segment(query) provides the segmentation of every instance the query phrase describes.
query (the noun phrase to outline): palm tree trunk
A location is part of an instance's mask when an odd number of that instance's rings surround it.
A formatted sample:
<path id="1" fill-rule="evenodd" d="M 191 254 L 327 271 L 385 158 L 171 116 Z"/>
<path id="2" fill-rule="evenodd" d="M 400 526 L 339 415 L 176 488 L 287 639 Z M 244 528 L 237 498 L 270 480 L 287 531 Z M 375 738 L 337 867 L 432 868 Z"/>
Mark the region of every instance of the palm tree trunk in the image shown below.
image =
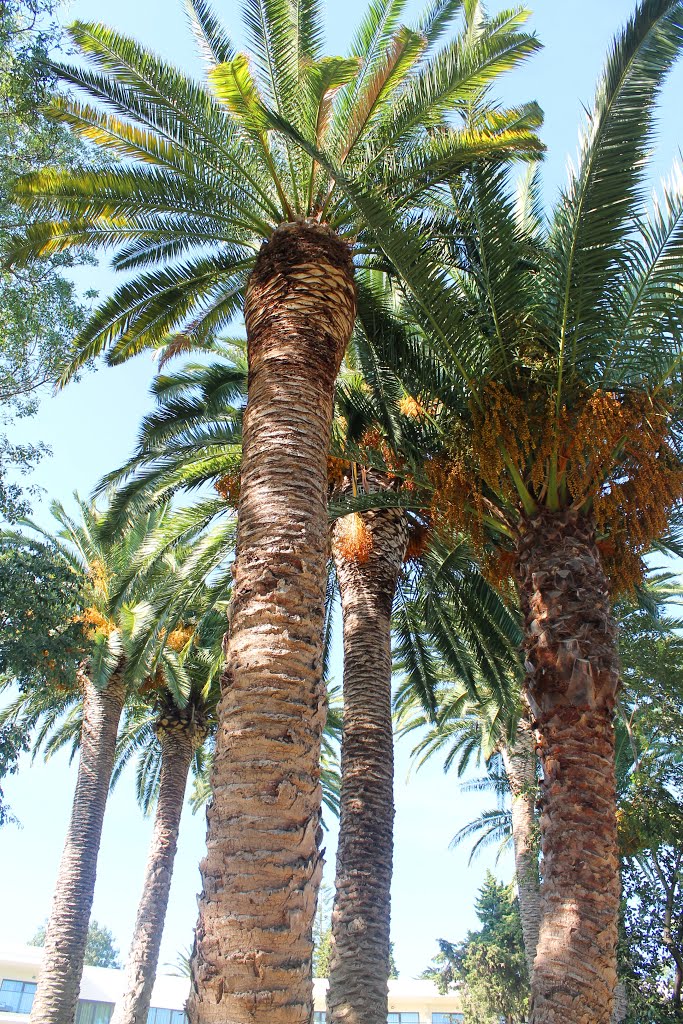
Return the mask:
<path id="1" fill-rule="evenodd" d="M 78 774 L 70 822 L 60 864 L 50 917 L 47 927 L 43 960 L 30 1019 L 32 1024 L 71 1024 L 75 1017 L 88 933 L 104 814 L 115 755 L 117 733 L 125 697 L 125 687 L 119 674 L 114 675 L 104 690 L 97 689 L 84 672 L 80 678 L 83 697 L 83 716 Z"/>
<path id="2" fill-rule="evenodd" d="M 500 749 L 511 792 L 511 809 L 516 878 L 526 957 L 531 977 L 539 936 L 541 912 L 540 886 L 537 843 L 535 837 L 535 806 L 537 794 L 536 760 L 535 749 L 529 721 L 523 717 L 519 720 L 513 744 L 502 744 Z"/>
<path id="3" fill-rule="evenodd" d="M 341 774 L 340 826 L 336 874 L 336 893 L 332 916 L 332 947 L 328 999 L 329 1024 L 387 1024 L 390 944 L 390 891 L 392 875 L 394 805 L 393 794 L 393 736 L 391 710 L 391 610 L 408 538 L 405 514 L 396 508 L 362 515 L 372 544 L 366 561 L 353 560 L 341 553 L 333 535 L 333 550 L 342 603 L 344 647 L 344 705 Z"/>
<path id="4" fill-rule="evenodd" d="M 192 1024 L 308 1024 L 312 1014 L 312 926 L 322 865 L 319 843 L 321 790 L 319 775 L 320 738 L 325 719 L 325 697 L 322 681 L 322 644 L 328 539 L 326 504 L 327 465 L 335 379 L 353 326 L 355 311 L 353 268 L 348 246 L 324 226 L 304 222 L 281 226 L 262 248 L 249 284 L 245 312 L 248 339 L 249 385 L 245 416 L 237 550 L 226 668 L 222 683 L 213 774 L 213 802 L 208 812 L 208 850 L 202 868 L 204 890 L 200 898 L 188 1011 Z"/>
<path id="5" fill-rule="evenodd" d="M 541 790 L 542 884 L 542 918 L 531 989 L 531 1024 L 609 1024 L 613 1009 L 616 978 L 616 948 L 620 890 L 617 842 L 613 712 L 619 681 L 615 623 L 611 612 L 607 582 L 595 542 L 593 525 L 587 518 L 566 511 L 554 513 L 544 510 L 523 524 L 518 553 L 518 583 L 525 623 L 526 696 L 533 715 L 543 770 Z"/>
<path id="6" fill-rule="evenodd" d="M 159 953 L 167 910 L 185 791 L 190 767 L 196 744 L 192 729 L 183 723 L 171 722 L 168 727 L 158 726 L 157 734 L 161 747 L 161 776 L 152 837 L 134 932 L 127 963 L 124 996 L 115 1009 L 111 1024 L 146 1024 L 158 963 Z"/>

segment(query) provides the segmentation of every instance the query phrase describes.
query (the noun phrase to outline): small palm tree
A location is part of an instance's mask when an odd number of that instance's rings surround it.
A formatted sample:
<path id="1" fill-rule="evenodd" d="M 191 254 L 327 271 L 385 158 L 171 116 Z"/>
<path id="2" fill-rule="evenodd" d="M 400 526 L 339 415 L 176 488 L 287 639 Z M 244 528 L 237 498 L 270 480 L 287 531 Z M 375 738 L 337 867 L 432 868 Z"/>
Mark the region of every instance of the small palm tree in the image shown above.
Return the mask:
<path id="1" fill-rule="evenodd" d="M 404 686 L 397 696 L 396 706 L 400 735 L 408 735 L 418 730 L 424 733 L 412 751 L 413 760 L 418 768 L 435 755 L 444 755 L 444 772 L 456 768 L 459 778 L 473 761 L 485 761 L 489 774 L 476 788 L 497 787 L 510 797 L 510 809 L 501 808 L 486 812 L 457 833 L 453 841 L 455 845 L 476 834 L 480 835 L 471 853 L 492 842 L 513 840 L 515 871 L 527 962 L 531 973 L 537 947 L 541 914 L 537 829 L 535 806 L 538 793 L 537 764 L 529 720 L 511 698 L 504 706 L 480 684 L 475 697 L 467 687 L 448 685 L 440 688 L 436 695 L 438 711 L 435 720 L 425 713 L 423 705 L 410 686 Z"/>
<path id="2" fill-rule="evenodd" d="M 476 30 L 439 45 L 462 3 L 437 0 L 412 30 L 398 24 L 402 5 L 391 0 L 371 4 L 346 58 L 322 55 L 321 4 L 307 0 L 244 0 L 243 11 L 252 56 L 239 55 L 204 0 L 189 0 L 189 14 L 207 64 L 206 84 L 194 83 L 129 40 L 102 26 L 76 23 L 70 33 L 91 66 L 55 69 L 97 106 L 62 98 L 53 112 L 82 135 L 125 161 L 102 170 L 50 171 L 26 179 L 20 191 L 27 208 L 40 219 L 13 248 L 13 260 L 63 249 L 115 246 L 117 268 L 141 272 L 97 311 L 81 335 L 73 366 L 106 349 L 114 362 L 178 333 L 178 346 L 214 336 L 244 304 L 249 356 L 249 398 L 245 417 L 238 546 L 226 685 L 221 703 L 212 831 L 204 876 L 211 879 L 211 898 L 201 898 L 191 1010 L 198 1020 L 212 1020 L 218 1007 L 236 1020 L 263 1016 L 270 1024 L 305 1019 L 311 1009 L 311 924 L 320 867 L 316 843 L 319 747 L 322 724 L 321 654 L 327 537 L 325 464 L 332 416 L 334 382 L 356 315 L 351 238 L 360 258 L 373 240 L 321 161 L 275 130 L 269 111 L 344 166 L 347 174 L 377 186 L 384 211 L 396 214 L 473 157 L 538 149 L 536 109 L 500 112 L 479 132 L 451 127 L 446 111 L 464 106 L 473 93 L 538 49 L 534 37 L 521 31 L 527 14 L 520 9 L 488 22 L 477 8 Z M 218 953 L 246 940 L 251 950 L 242 957 Z"/>

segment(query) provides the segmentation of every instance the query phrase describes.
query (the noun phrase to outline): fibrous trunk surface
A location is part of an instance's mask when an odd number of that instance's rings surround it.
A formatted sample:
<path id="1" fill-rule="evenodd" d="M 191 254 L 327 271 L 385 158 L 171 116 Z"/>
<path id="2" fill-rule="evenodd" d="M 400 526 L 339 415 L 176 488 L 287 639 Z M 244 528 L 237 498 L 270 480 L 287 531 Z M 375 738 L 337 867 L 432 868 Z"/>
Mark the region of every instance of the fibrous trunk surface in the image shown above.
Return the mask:
<path id="1" fill-rule="evenodd" d="M 249 285 L 245 313 L 248 338 L 249 385 L 244 427 L 238 539 L 227 662 L 222 687 L 213 775 L 213 801 L 207 813 L 208 834 L 188 1012 L 192 1024 L 309 1024 L 312 1014 L 312 925 L 322 864 L 319 849 L 320 807 L 319 752 L 326 703 L 322 683 L 322 643 L 328 538 L 326 505 L 327 467 L 334 383 L 355 319 L 355 294 L 352 263 L 347 245 L 323 226 L 305 223 L 282 226 L 262 249 Z"/>
<path id="2" fill-rule="evenodd" d="M 540 884 L 535 819 L 535 805 L 538 792 L 536 766 L 535 744 L 528 718 L 522 717 L 519 721 L 513 743 L 501 745 L 501 753 L 511 792 L 512 831 L 515 862 L 515 870 L 526 957 L 531 977 L 539 936 L 541 912 Z"/>
<path id="3" fill-rule="evenodd" d="M 133 936 L 126 968 L 126 977 L 123 998 L 116 1007 L 111 1024 L 146 1024 L 157 968 L 172 878 L 185 790 L 196 741 L 193 729 L 182 722 L 169 722 L 166 726 L 156 729 L 161 748 L 161 770 L 159 790 L 152 836 Z"/>
<path id="4" fill-rule="evenodd" d="M 336 875 L 336 893 L 332 917 L 333 938 L 328 997 L 329 1024 L 386 1024 L 390 946 L 390 891 L 392 875 L 394 802 L 393 797 L 393 739 L 391 709 L 391 610 L 408 538 L 405 514 L 399 509 L 388 509 L 362 516 L 371 541 L 369 555 L 362 562 L 341 554 L 333 536 L 333 550 L 342 603 L 344 647 L 344 706 L 342 752 L 341 815 Z"/>
<path id="5" fill-rule="evenodd" d="M 532 980 L 530 1024 L 610 1024 L 616 979 L 617 926 L 620 891 L 616 820 L 613 712 L 619 680 L 615 629 L 605 577 L 590 520 L 576 513 L 544 511 L 524 522 L 519 547 L 518 582 L 525 621 L 526 694 L 533 717 L 543 770 L 541 793 L 542 883 L 542 920 Z"/>
<path id="6" fill-rule="evenodd" d="M 42 967 L 31 1013 L 31 1024 L 70 1024 L 75 1018 L 94 891 L 103 820 L 115 755 L 117 733 L 125 697 L 124 684 L 118 675 L 114 675 L 105 689 L 99 691 L 84 672 L 79 678 L 84 701 L 78 774 L 71 816 L 59 869 L 46 935 Z"/>

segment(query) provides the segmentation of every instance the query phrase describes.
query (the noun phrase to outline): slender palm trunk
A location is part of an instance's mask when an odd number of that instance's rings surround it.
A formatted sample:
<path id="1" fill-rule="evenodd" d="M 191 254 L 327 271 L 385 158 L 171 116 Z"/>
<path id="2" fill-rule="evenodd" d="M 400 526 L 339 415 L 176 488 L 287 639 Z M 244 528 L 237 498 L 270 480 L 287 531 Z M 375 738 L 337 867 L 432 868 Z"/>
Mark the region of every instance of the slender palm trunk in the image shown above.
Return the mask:
<path id="1" fill-rule="evenodd" d="M 319 848 L 321 788 L 319 774 L 320 738 L 325 719 L 325 697 L 322 681 L 322 643 L 328 538 L 326 505 L 327 455 L 331 426 L 334 382 L 353 326 L 356 303 L 349 247 L 323 226 L 300 223 L 280 227 L 261 251 L 249 285 L 245 313 L 248 338 L 249 376 L 239 510 L 239 527 L 230 630 L 213 769 L 213 801 L 207 813 L 208 833 L 188 1007 L 191 1024 L 309 1024 L 312 1013 L 312 927 L 322 863 Z"/>
<path id="2" fill-rule="evenodd" d="M 78 773 L 72 812 L 58 874 L 51 912 L 47 927 L 43 961 L 31 1014 L 31 1024 L 71 1024 L 75 1016 L 83 967 L 89 922 L 94 892 L 104 813 L 115 755 L 117 733 L 125 697 L 125 688 L 119 675 L 114 675 L 105 690 L 98 690 L 86 675 L 82 673 L 83 715 Z"/>
<path id="3" fill-rule="evenodd" d="M 159 953 L 167 910 L 185 791 L 191 762 L 196 745 L 195 729 L 183 722 L 171 722 L 166 725 L 162 721 L 156 729 L 161 748 L 161 776 L 152 837 L 144 879 L 142 896 L 138 908 L 134 932 L 127 963 L 124 996 L 115 1009 L 111 1024 L 146 1024 L 158 963 Z"/>
<path id="4" fill-rule="evenodd" d="M 387 1024 L 390 943 L 390 892 L 392 873 L 394 804 L 393 793 L 393 738 L 391 708 L 391 609 L 408 539 L 405 515 L 401 510 L 389 509 L 362 516 L 371 539 L 371 549 L 366 562 L 353 561 L 339 552 L 333 532 L 333 550 L 342 603 L 344 647 L 344 713 L 341 767 L 341 815 L 336 874 L 336 893 L 332 917 L 332 946 L 328 1008 L 330 1024 Z"/>
<path id="5" fill-rule="evenodd" d="M 590 521 L 575 513 L 542 511 L 524 524 L 518 551 L 518 582 L 525 621 L 526 696 L 534 718 L 543 770 L 541 791 L 542 883 L 542 918 L 531 989 L 531 1024 L 609 1024 L 613 1010 L 616 975 L 616 947 L 620 891 L 616 817 L 613 712 L 619 681 L 615 626 L 609 602 L 608 587 Z"/>
<path id="6" fill-rule="evenodd" d="M 501 744 L 501 753 L 511 792 L 512 831 L 515 861 L 515 870 L 526 957 L 531 977 L 538 942 L 541 916 L 540 882 L 538 864 L 538 850 L 535 835 L 535 817 L 534 812 L 537 794 L 536 760 L 535 747 L 529 721 L 523 717 L 519 721 L 513 744 Z"/>

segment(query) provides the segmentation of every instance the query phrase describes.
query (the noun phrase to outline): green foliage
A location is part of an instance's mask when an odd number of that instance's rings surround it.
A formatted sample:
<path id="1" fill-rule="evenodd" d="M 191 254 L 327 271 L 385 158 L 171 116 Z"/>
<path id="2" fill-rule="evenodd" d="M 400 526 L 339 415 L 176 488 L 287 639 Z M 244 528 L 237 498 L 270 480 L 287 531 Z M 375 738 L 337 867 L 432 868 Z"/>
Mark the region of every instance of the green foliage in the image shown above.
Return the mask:
<path id="1" fill-rule="evenodd" d="M 29 742 L 27 731 L 15 723 L 8 723 L 0 727 L 0 781 L 7 776 L 17 773 L 18 768 L 18 760 L 21 753 L 29 750 Z M 0 784 L 0 827 L 8 823 L 17 822 L 4 798 L 2 786 Z"/>
<path id="2" fill-rule="evenodd" d="M 17 177 L 48 165 L 65 167 L 73 163 L 79 148 L 73 137 L 64 127 L 45 117 L 43 109 L 54 91 L 55 79 L 48 62 L 48 52 L 58 40 L 58 31 L 50 18 L 58 5 L 52 0 L 9 0 L 0 6 L 0 250 L 26 219 L 12 196 Z M 82 324 L 85 310 L 77 299 L 74 286 L 64 275 L 63 270 L 74 263 L 70 255 L 42 259 L 31 268 L 0 269 L 0 404 L 22 412 L 34 411 L 36 394 L 42 386 L 55 382 L 74 335 Z"/>
<path id="3" fill-rule="evenodd" d="M 313 978 L 329 978 L 332 950 L 332 929 L 330 924 L 323 933 L 315 938 L 315 943 L 313 955 Z"/>
<path id="4" fill-rule="evenodd" d="M 667 617 L 665 610 L 622 609 L 620 639 L 624 684 L 621 701 L 622 721 L 617 722 L 617 772 L 619 795 L 618 823 L 622 862 L 622 919 L 618 967 L 628 995 L 628 1024 L 671 1024 L 682 1019 L 681 990 L 683 983 L 683 803 L 683 686 L 680 675 L 683 641 L 675 628 L 678 622 Z"/>
<path id="5" fill-rule="evenodd" d="M 114 943 L 114 937 L 110 930 L 105 927 L 99 925 L 97 921 L 91 920 L 88 929 L 84 964 L 90 966 L 120 969 L 119 952 Z M 45 943 L 46 931 L 46 925 L 41 925 L 37 930 L 34 936 L 29 941 L 29 945 L 42 947 Z"/>
<path id="6" fill-rule="evenodd" d="M 394 943 L 390 942 L 389 963 L 389 970 L 388 979 L 393 980 L 398 979 L 399 973 L 395 959 L 394 952 Z"/>
<path id="7" fill-rule="evenodd" d="M 64 127 L 47 119 L 41 111 L 54 89 L 54 77 L 47 63 L 48 48 L 54 48 L 59 35 L 51 17 L 58 5 L 52 0 L 5 0 L 0 6 L 0 421 L 7 421 L 13 414 L 26 415 L 35 411 L 40 390 L 55 382 L 74 335 L 83 323 L 85 309 L 63 271 L 75 261 L 69 256 L 42 259 L 30 268 L 12 269 L 2 265 L 2 251 L 13 232 L 26 223 L 26 217 L 11 197 L 17 177 L 47 164 L 65 166 L 73 162 L 78 146 Z M 11 522 L 30 511 L 30 490 L 23 489 L 16 477 L 27 474 L 48 449 L 43 445 L 15 445 L 0 433 L 0 516 Z"/>
<path id="8" fill-rule="evenodd" d="M 421 977 L 435 981 L 440 992 L 445 993 L 457 985 L 461 991 L 467 1020 L 477 1024 L 498 1024 L 502 1018 L 509 1024 L 519 1024 L 526 1019 L 529 983 L 518 904 L 511 885 L 501 885 L 489 872 L 475 902 L 476 911 L 482 926 L 477 932 L 470 931 L 463 943 L 455 944 L 439 939 L 440 951 Z"/>
<path id="9" fill-rule="evenodd" d="M 83 609 L 84 595 L 82 581 L 53 544 L 37 544 L 28 537 L 12 539 L 0 537 L 0 676 L 18 683 L 20 687 L 69 688 L 74 685 L 77 667 L 88 648 L 87 636 L 78 618 Z"/>
<path id="10" fill-rule="evenodd" d="M 313 939 L 314 943 L 313 960 L 313 978 L 328 978 L 330 965 L 332 936 L 331 913 L 334 891 L 332 885 L 322 884 L 319 890 L 315 917 L 313 927 Z"/>

